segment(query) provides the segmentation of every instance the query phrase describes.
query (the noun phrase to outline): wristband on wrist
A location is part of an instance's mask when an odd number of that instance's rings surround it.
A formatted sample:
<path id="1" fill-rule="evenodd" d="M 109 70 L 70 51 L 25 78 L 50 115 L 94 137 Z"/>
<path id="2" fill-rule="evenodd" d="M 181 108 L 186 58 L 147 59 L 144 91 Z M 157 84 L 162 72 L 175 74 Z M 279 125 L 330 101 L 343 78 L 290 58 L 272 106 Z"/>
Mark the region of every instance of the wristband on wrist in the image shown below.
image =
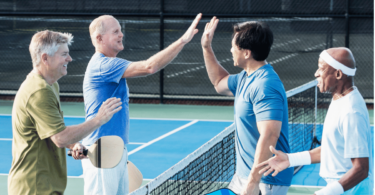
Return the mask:
<path id="1" fill-rule="evenodd" d="M 308 151 L 304 151 L 304 152 L 293 153 L 287 154 L 289 159 L 290 164 L 289 168 L 290 167 L 305 165 L 310 165 L 311 163 L 311 157 L 309 152 Z"/>
<path id="2" fill-rule="evenodd" d="M 315 192 L 316 195 L 340 195 L 344 193 L 344 190 L 341 184 L 337 181 L 330 183 L 325 187 L 320 190 Z"/>

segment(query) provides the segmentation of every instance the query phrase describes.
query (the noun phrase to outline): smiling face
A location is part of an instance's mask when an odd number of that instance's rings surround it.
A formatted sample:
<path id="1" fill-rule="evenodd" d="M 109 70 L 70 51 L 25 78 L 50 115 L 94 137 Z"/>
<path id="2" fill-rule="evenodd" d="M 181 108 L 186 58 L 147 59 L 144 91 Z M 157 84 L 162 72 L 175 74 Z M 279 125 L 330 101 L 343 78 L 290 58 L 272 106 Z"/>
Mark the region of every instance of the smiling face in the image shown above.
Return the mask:
<path id="1" fill-rule="evenodd" d="M 51 77 L 56 79 L 57 80 L 67 74 L 67 67 L 68 63 L 72 61 L 72 59 L 69 54 L 69 49 L 67 44 L 61 44 L 59 48 L 53 56 L 48 56 L 47 54 L 48 69 L 48 73 Z"/>
<path id="2" fill-rule="evenodd" d="M 245 62 L 245 57 L 244 50 L 240 49 L 235 43 L 235 36 L 232 40 L 232 46 L 230 51 L 231 51 L 234 63 L 234 66 L 236 66 L 240 67 L 244 66 Z"/>
<path id="3" fill-rule="evenodd" d="M 105 34 L 101 35 L 102 43 L 103 49 L 108 53 L 115 54 L 115 56 L 111 56 L 111 57 L 115 57 L 118 53 L 124 49 L 123 43 L 122 42 L 123 38 L 123 34 L 121 30 L 121 27 L 119 23 L 116 19 L 112 18 L 109 18 L 104 21 L 105 25 L 104 24 L 105 30 L 106 28 Z"/>
<path id="4" fill-rule="evenodd" d="M 334 74 L 335 73 L 335 69 L 333 68 L 320 58 L 319 57 L 318 68 L 314 75 L 317 79 L 318 81 L 318 85 L 317 85 L 319 88 L 321 93 L 333 93 L 336 86 L 336 78 Z"/>

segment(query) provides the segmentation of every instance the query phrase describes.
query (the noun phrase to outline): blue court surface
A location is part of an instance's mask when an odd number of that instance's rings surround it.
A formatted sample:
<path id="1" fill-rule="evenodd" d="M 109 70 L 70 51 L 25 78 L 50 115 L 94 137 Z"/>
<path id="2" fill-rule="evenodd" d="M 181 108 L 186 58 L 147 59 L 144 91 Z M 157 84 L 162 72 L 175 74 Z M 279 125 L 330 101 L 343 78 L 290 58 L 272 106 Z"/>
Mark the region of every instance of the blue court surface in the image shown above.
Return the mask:
<path id="1" fill-rule="evenodd" d="M 192 120 L 169 120 L 139 119 L 131 119 L 129 136 L 130 142 L 127 146 L 129 154 L 129 160 L 133 162 L 139 169 L 142 173 L 145 179 L 153 179 L 191 153 L 223 130 L 233 122 L 229 121 L 214 121 Z M 3 151 L 0 155 L 0 174 L 5 174 L 9 173 L 12 161 L 12 141 L 11 115 L 0 115 L 0 146 Z M 80 161 L 77 161 L 67 156 L 68 176 L 78 176 L 82 175 L 82 169 Z M 84 117 L 64 117 L 66 126 L 77 124 L 84 122 Z"/>
<path id="2" fill-rule="evenodd" d="M 236 195 L 234 192 L 229 189 L 225 188 L 218 190 L 211 193 L 205 195 Z"/>
<path id="3" fill-rule="evenodd" d="M 224 129 L 233 123 L 229 121 L 184 120 L 164 119 L 130 119 L 130 142 L 127 146 L 129 154 L 129 160 L 135 164 L 143 174 L 144 179 L 153 179 L 177 163 L 219 133 Z M 0 115 L 0 146 L 3 152 L 0 153 L 0 174 L 7 174 L 11 166 L 12 158 L 12 140 L 11 115 Z M 326 182 L 319 176 L 319 163 L 314 165 L 304 166 L 293 178 L 292 185 L 299 186 L 325 186 Z M 80 161 L 77 161 L 70 157 L 67 157 L 68 172 L 68 176 L 82 176 L 82 169 Z M 84 122 L 84 117 L 63 117 L 67 126 L 77 124 Z M 317 136 L 320 140 L 321 133 Z"/>

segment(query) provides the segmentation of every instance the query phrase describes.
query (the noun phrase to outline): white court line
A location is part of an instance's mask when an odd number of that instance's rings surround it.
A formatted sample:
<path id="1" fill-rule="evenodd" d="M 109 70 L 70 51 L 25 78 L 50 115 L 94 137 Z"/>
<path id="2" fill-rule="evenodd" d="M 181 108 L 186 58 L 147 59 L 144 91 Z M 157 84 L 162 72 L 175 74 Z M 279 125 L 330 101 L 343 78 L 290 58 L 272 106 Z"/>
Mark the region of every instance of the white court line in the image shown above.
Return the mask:
<path id="1" fill-rule="evenodd" d="M 180 121 L 188 121 L 197 120 L 205 122 L 232 122 L 235 120 L 217 120 L 211 119 L 213 120 L 209 119 L 183 119 L 167 118 L 131 118 L 129 119 L 142 120 L 163 120 Z"/>
<path id="2" fill-rule="evenodd" d="M 0 138 L 0 141 L 12 141 L 12 138 Z"/>
<path id="3" fill-rule="evenodd" d="M 292 185 L 289 187 L 294 187 L 307 188 L 322 188 L 326 186 L 312 186 L 298 185 Z"/>
<path id="4" fill-rule="evenodd" d="M 149 142 L 148 142 L 145 144 L 135 149 L 128 153 L 128 156 L 148 146 L 164 138 L 177 132 L 198 122 L 198 120 L 194 120 L 189 123 L 182 126 L 167 133 Z"/>
<path id="5" fill-rule="evenodd" d="M 127 144 L 140 145 L 145 144 L 147 143 L 137 142 L 130 142 Z"/>
<path id="6" fill-rule="evenodd" d="M 83 175 L 79 175 L 81 176 L 66 176 L 69 178 L 83 178 Z"/>

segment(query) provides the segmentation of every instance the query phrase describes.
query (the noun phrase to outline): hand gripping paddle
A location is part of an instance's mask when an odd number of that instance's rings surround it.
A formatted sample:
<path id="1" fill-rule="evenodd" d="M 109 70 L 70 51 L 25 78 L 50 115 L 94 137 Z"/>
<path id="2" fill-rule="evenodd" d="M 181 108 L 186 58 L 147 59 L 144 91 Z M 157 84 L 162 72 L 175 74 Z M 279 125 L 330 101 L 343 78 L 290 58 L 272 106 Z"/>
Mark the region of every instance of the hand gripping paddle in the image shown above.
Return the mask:
<path id="1" fill-rule="evenodd" d="M 120 162 L 122 158 L 124 147 L 124 142 L 120 137 L 116 136 L 104 136 L 99 139 L 92 145 L 87 149 L 83 150 L 83 154 L 88 157 L 94 166 L 98 168 L 112 168 L 116 166 Z M 141 186 L 143 179 L 142 173 L 138 169 L 131 161 L 127 161 L 128 172 L 129 178 L 129 193 L 137 189 Z M 69 150 L 67 155 L 71 156 L 71 150 Z"/>
<path id="2" fill-rule="evenodd" d="M 123 153 L 124 149 L 124 143 L 122 139 L 120 137 L 116 136 L 104 136 L 99 139 L 92 145 L 87 149 L 83 150 L 83 154 L 88 157 L 93 165 L 98 168 L 112 168 L 116 166 L 120 161 L 122 158 Z M 71 156 L 71 151 L 72 150 L 68 151 L 68 155 Z"/>

